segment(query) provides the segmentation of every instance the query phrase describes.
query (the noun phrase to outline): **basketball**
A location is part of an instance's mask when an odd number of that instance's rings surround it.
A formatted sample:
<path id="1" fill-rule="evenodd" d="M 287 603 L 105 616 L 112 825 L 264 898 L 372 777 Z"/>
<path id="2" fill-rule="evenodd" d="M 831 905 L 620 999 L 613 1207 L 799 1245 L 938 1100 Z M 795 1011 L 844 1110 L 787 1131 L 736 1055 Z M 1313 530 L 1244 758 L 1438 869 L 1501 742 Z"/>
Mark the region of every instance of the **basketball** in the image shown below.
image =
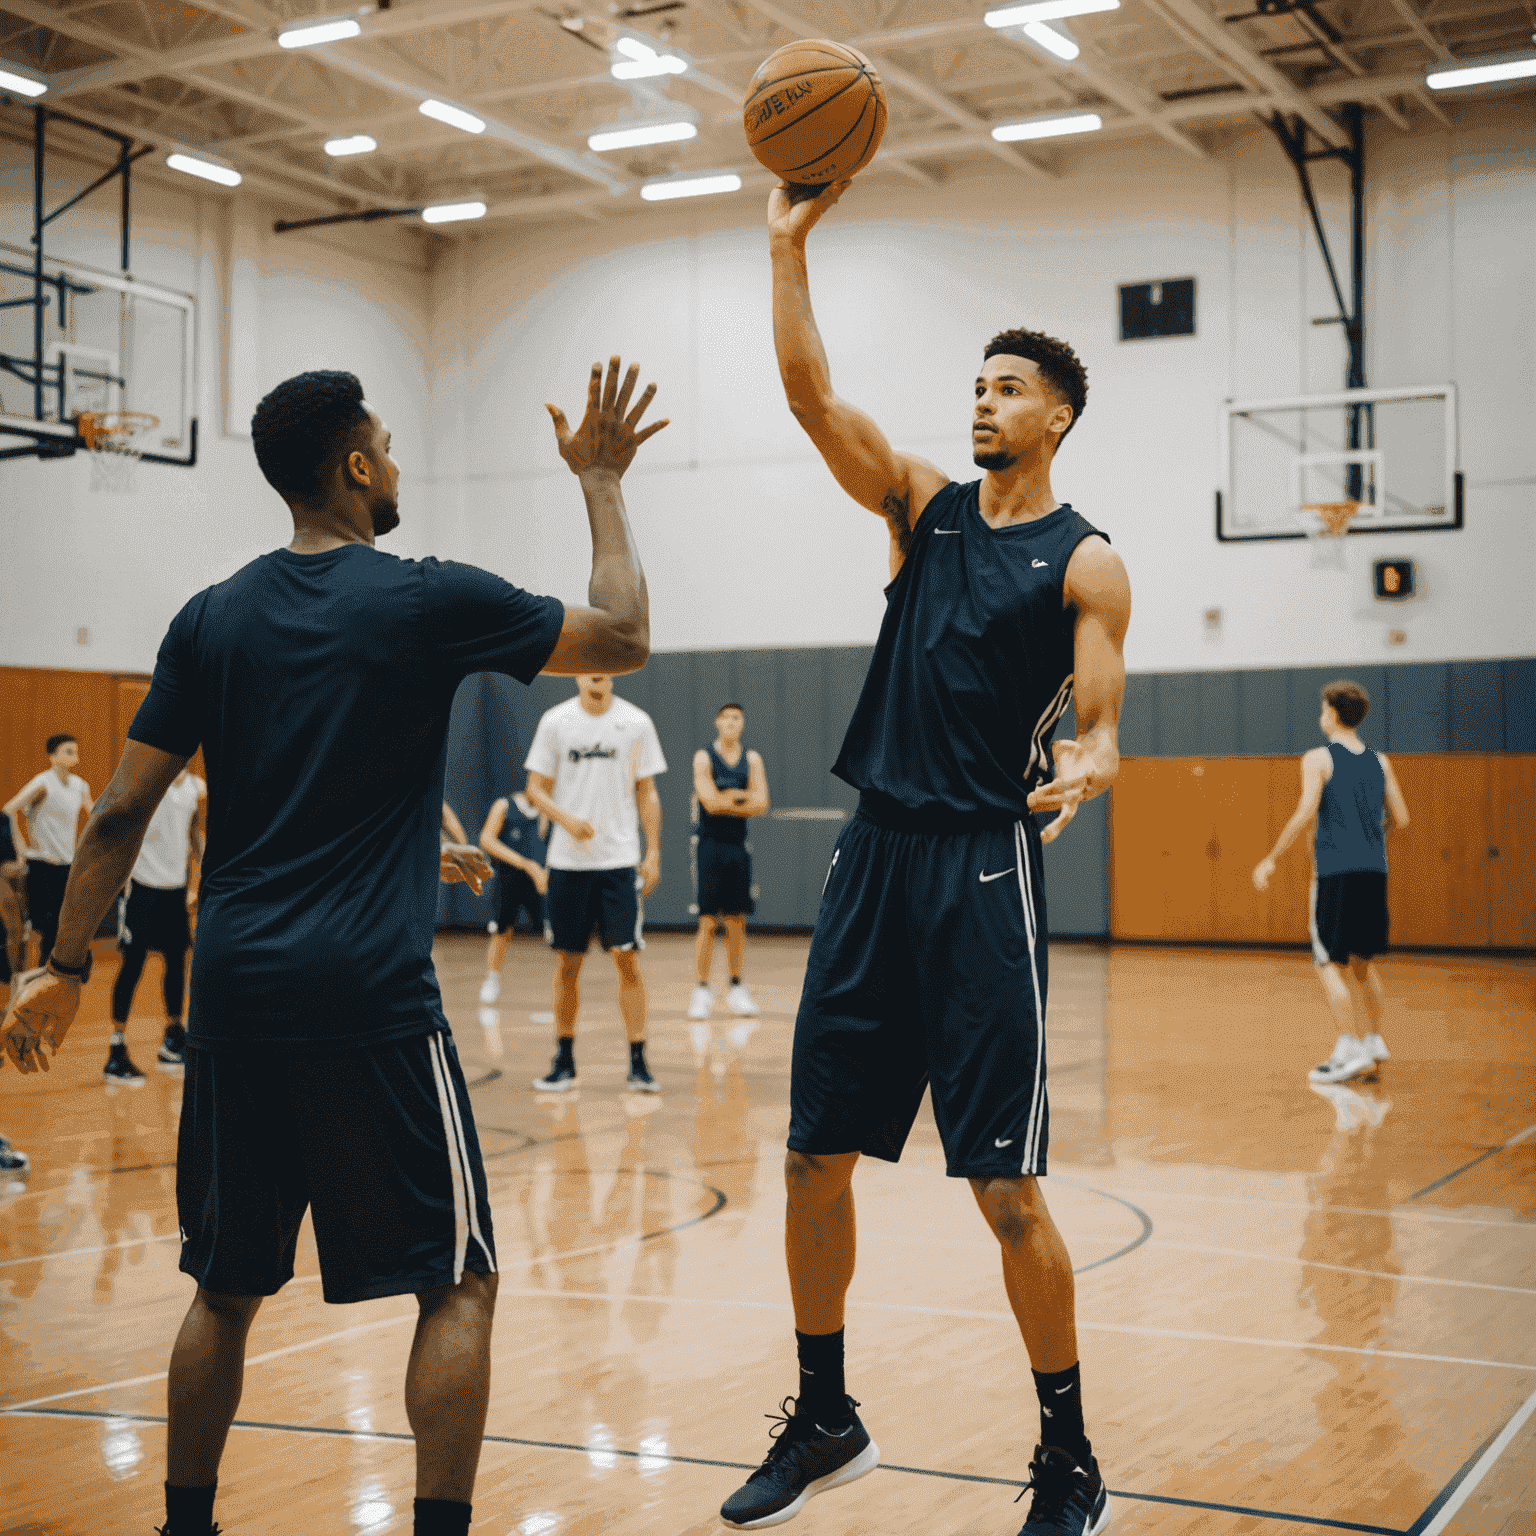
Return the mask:
<path id="1" fill-rule="evenodd" d="M 744 130 L 752 153 L 768 170 L 794 184 L 819 186 L 848 178 L 869 163 L 880 146 L 888 115 L 884 86 L 870 61 L 856 49 L 828 40 L 800 40 L 780 48 L 761 65 L 754 76 L 743 109 Z"/>

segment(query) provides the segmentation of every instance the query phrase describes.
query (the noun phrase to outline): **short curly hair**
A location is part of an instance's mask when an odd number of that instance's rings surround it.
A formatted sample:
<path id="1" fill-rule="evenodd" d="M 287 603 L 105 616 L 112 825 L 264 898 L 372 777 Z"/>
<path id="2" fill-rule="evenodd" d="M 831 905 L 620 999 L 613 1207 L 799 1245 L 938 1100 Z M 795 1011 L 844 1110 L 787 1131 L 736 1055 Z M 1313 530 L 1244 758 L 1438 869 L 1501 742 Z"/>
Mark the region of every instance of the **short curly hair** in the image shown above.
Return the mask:
<path id="1" fill-rule="evenodd" d="M 1035 362 L 1048 388 L 1061 402 L 1071 406 L 1073 417 L 1057 442 L 1058 447 L 1080 418 L 1085 408 L 1088 389 L 1086 371 L 1073 349 L 1068 343 L 1040 332 L 1021 328 L 1002 331 L 989 341 L 984 352 L 984 361 L 1000 354 L 1016 356 Z"/>
<path id="2" fill-rule="evenodd" d="M 302 373 L 280 383 L 260 401 L 250 423 L 257 463 L 268 482 L 287 501 L 306 501 L 322 495 L 329 474 L 369 422 L 362 384 L 355 374 L 343 371 L 321 370 Z"/>
<path id="3" fill-rule="evenodd" d="M 1324 686 L 1321 692 L 1323 702 L 1333 708 L 1341 725 L 1348 729 L 1353 729 L 1363 721 L 1370 707 L 1368 691 L 1360 684 L 1351 680 L 1339 680 Z"/>

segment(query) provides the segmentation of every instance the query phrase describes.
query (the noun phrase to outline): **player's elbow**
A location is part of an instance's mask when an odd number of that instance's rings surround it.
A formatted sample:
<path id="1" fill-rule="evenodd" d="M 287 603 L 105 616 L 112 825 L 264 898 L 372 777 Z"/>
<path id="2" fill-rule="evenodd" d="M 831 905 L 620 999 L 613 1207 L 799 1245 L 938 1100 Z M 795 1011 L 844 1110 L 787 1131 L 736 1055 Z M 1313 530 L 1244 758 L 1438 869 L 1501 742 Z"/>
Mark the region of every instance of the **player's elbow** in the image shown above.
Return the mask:
<path id="1" fill-rule="evenodd" d="M 590 671 L 620 675 L 637 671 L 644 666 L 650 655 L 650 634 L 647 616 L 640 615 L 629 618 L 615 619 L 606 625 L 591 647 Z"/>

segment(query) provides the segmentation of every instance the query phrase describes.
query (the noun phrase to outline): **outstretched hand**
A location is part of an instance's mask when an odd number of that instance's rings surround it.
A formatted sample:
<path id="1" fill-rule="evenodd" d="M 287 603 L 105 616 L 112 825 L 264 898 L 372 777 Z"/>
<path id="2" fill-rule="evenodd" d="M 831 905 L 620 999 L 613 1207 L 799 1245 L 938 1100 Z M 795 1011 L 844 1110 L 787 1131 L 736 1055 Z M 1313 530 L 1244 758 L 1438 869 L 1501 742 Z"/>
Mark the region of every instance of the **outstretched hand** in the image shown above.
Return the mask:
<path id="1" fill-rule="evenodd" d="M 628 405 L 639 375 L 639 364 L 631 364 L 619 385 L 620 357 L 610 356 L 605 383 L 602 363 L 593 363 L 585 415 L 573 433 L 563 412 L 551 402 L 546 405 L 553 421 L 560 455 L 576 475 L 589 470 L 607 470 L 621 476 L 633 459 L 639 446 L 670 423 L 666 417 L 638 431 L 640 420 L 654 398 L 657 386 L 649 384 L 631 410 Z"/>
<path id="2" fill-rule="evenodd" d="M 80 1001 L 81 987 L 78 981 L 61 977 L 44 967 L 25 973 L 17 979 L 18 984 L 0 1030 L 0 1063 L 9 1060 L 24 1074 L 50 1070 L 49 1053 L 56 1054 L 74 1020 Z"/>
<path id="3" fill-rule="evenodd" d="M 491 863 L 482 850 L 474 846 L 444 842 L 440 848 L 440 882 L 445 884 L 464 883 L 470 886 L 473 893 L 479 895 L 492 873 Z"/>
<path id="4" fill-rule="evenodd" d="M 1091 754 L 1077 740 L 1067 739 L 1052 743 L 1055 777 L 1029 794 L 1026 802 L 1032 812 L 1058 811 L 1058 815 L 1041 830 L 1041 844 L 1049 844 L 1061 834 L 1075 817 L 1078 807 L 1103 787 L 1096 764 Z"/>
<path id="5" fill-rule="evenodd" d="M 770 193 L 767 214 L 770 237 L 786 238 L 800 244 L 822 216 L 834 206 L 851 184 L 851 180 L 842 180 L 817 189 L 781 181 Z"/>

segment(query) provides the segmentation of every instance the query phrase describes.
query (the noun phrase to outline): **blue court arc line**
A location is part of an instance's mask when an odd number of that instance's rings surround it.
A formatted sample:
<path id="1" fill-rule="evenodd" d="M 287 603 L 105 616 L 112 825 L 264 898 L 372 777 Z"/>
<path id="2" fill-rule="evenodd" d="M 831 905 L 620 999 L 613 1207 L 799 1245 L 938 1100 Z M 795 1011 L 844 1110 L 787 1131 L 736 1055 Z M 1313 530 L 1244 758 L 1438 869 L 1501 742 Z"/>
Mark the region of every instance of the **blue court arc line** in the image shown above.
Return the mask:
<path id="1" fill-rule="evenodd" d="M 1399 1528 L 1222 1503 L 1110 1489 L 1111 1497 L 1364 1533 L 1373 1536 L 1413 1536 Z M 486 1433 L 484 1442 L 551 1450 L 744 1471 L 757 1471 L 755 1464 L 661 1452 L 555 1442 Z M 233 1428 L 412 1443 L 414 1436 L 403 1432 L 363 1431 L 324 1425 L 303 1425 L 235 1419 Z M 0 1411 L 0 1417 L 37 1416 L 166 1424 L 165 1416 L 91 1410 L 41 1408 Z M 876 1470 L 1016 1489 L 1021 1485 L 1015 1480 L 881 1463 Z M 1425 1517 L 1411 1529 L 1420 1530 Z"/>
<path id="2" fill-rule="evenodd" d="M 1536 1125 L 1531 1125 L 1521 1132 L 1496 1146 L 1485 1151 L 1465 1164 L 1421 1189 L 1405 1197 L 1401 1204 L 1409 1204 L 1437 1190 L 1497 1154 L 1524 1141 L 1536 1132 Z"/>

